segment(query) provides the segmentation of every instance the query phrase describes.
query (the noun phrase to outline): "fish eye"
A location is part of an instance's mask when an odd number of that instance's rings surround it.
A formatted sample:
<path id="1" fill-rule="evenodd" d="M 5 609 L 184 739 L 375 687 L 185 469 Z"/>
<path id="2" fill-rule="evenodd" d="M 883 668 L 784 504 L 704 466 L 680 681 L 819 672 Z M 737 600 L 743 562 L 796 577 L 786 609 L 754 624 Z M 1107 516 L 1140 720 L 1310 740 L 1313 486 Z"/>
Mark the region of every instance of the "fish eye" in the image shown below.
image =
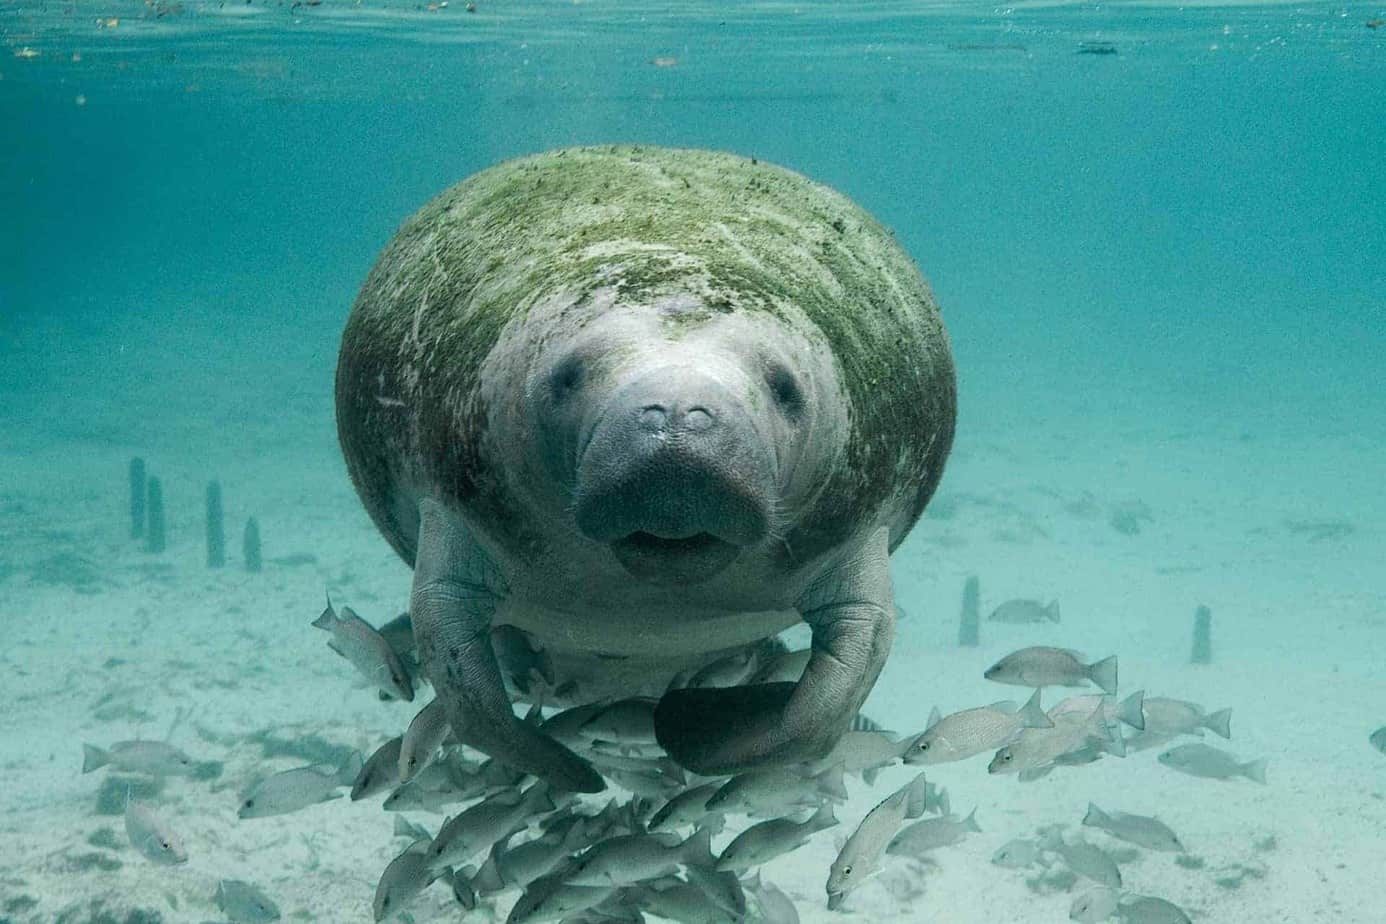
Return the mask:
<path id="1" fill-rule="evenodd" d="M 850 865 L 843 868 L 843 874 L 846 876 L 850 876 L 852 873 L 852 868 Z"/>
<path id="2" fill-rule="evenodd" d="M 243 808 L 252 808 L 255 803 L 255 799 L 247 799 L 243 804 Z"/>
<path id="3" fill-rule="evenodd" d="M 920 751 L 926 751 L 930 748 L 930 743 L 926 740 L 921 740 L 917 746 Z"/>

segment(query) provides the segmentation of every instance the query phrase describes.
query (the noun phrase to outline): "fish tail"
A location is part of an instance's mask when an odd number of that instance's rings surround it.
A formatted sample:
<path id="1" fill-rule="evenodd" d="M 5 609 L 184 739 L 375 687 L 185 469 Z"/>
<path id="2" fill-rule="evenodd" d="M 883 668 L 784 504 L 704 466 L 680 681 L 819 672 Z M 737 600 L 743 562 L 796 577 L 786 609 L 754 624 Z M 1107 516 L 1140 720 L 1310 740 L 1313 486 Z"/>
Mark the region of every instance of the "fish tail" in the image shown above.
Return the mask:
<path id="1" fill-rule="evenodd" d="M 1115 694 L 1118 685 L 1117 676 L 1118 659 L 1114 654 L 1091 665 L 1088 669 L 1088 677 L 1107 694 Z"/>
<path id="2" fill-rule="evenodd" d="M 84 743 L 83 748 L 83 763 L 81 772 L 84 774 L 89 773 L 109 764 L 110 760 L 109 751 Z"/>
<path id="3" fill-rule="evenodd" d="M 339 785 L 352 785 L 359 776 L 364 766 L 364 758 L 360 751 L 354 750 L 343 761 L 334 775 Z"/>
<path id="4" fill-rule="evenodd" d="M 913 819 L 921 817 L 927 810 L 929 803 L 929 785 L 925 773 L 921 771 L 905 788 L 908 792 L 907 798 L 906 819 Z"/>
<path id="5" fill-rule="evenodd" d="M 975 819 L 976 809 L 975 807 L 962 822 L 963 829 L 969 831 L 980 834 L 982 830 Z"/>
<path id="6" fill-rule="evenodd" d="M 1244 764 L 1241 768 L 1242 774 L 1256 782 L 1265 785 L 1267 782 L 1266 774 L 1267 766 L 1267 760 L 1263 758 Z"/>
<path id="7" fill-rule="evenodd" d="M 312 622 L 312 626 L 323 629 L 330 630 L 333 624 L 336 620 L 336 613 L 330 601 L 330 594 L 326 599 L 326 607 L 322 613 Z"/>
<path id="8" fill-rule="evenodd" d="M 812 830 L 816 831 L 832 827 L 838 824 L 838 820 L 835 816 L 833 806 L 829 803 L 825 803 L 819 807 L 809 821 Z"/>
<path id="9" fill-rule="evenodd" d="M 1054 599 L 1044 610 L 1045 616 L 1053 622 L 1058 623 L 1061 621 L 1060 614 L 1059 602 Z"/>
<path id="10" fill-rule="evenodd" d="M 1127 753 L 1126 741 L 1119 731 L 1119 726 L 1114 725 L 1110 729 L 1113 733 L 1108 741 L 1103 742 L 1101 746 L 1101 750 L 1114 756 L 1119 757 L 1125 757 Z"/>
<path id="11" fill-rule="evenodd" d="M 556 807 L 547 783 L 540 782 L 531 787 L 525 794 L 525 806 L 526 814 L 541 814 L 555 811 Z"/>
<path id="12" fill-rule="evenodd" d="M 1019 712 L 1022 727 L 1029 728 L 1053 728 L 1053 722 L 1045 713 L 1040 703 L 1040 689 L 1036 688 L 1029 699 Z"/>
<path id="13" fill-rule="evenodd" d="M 717 859 L 711 848 L 711 831 L 704 826 L 692 834 L 680 846 L 680 855 L 685 863 L 695 866 L 710 867 L 715 866 Z"/>
<path id="14" fill-rule="evenodd" d="M 1109 817 L 1097 806 L 1093 803 L 1089 801 L 1086 813 L 1081 823 L 1081 825 L 1102 828 L 1109 821 Z"/>
<path id="15" fill-rule="evenodd" d="M 1205 718 L 1202 724 L 1216 734 L 1225 739 L 1230 739 L 1231 708 L 1226 708 L 1210 714 Z"/>
<path id="16" fill-rule="evenodd" d="M 844 780 L 844 764 L 840 762 L 825 770 L 816 777 L 817 790 L 824 795 L 845 801 L 847 796 Z"/>
<path id="17" fill-rule="evenodd" d="M 869 768 L 862 771 L 862 780 L 869 786 L 873 786 L 881 768 L 877 767 L 878 768 Z"/>
<path id="18" fill-rule="evenodd" d="M 1145 724 L 1143 713 L 1143 690 L 1138 690 L 1122 700 L 1116 711 L 1116 716 L 1118 720 L 1138 730 L 1144 730 Z"/>

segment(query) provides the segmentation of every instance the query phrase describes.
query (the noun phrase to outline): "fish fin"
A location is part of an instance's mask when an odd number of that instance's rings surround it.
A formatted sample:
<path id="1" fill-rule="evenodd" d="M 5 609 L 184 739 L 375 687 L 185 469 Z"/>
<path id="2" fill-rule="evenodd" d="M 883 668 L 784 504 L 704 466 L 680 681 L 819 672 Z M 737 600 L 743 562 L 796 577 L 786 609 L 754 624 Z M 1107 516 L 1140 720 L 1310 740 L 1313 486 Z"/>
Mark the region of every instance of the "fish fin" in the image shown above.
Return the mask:
<path id="1" fill-rule="evenodd" d="M 1054 599 L 1048 606 L 1044 608 L 1044 615 L 1054 623 L 1060 623 L 1060 613 L 1059 602 Z"/>
<path id="2" fill-rule="evenodd" d="M 842 761 L 824 770 L 815 777 L 817 791 L 829 797 L 844 801 L 848 798 L 844 780 L 844 771 L 845 765 Z"/>
<path id="3" fill-rule="evenodd" d="M 903 788 L 908 792 L 905 819 L 915 819 L 921 817 L 927 810 L 929 799 L 929 786 L 925 772 L 921 772 Z"/>
<path id="4" fill-rule="evenodd" d="M 1224 739 L 1230 739 L 1231 708 L 1226 708 L 1213 713 L 1205 717 L 1202 724 L 1207 728 Z"/>
<path id="5" fill-rule="evenodd" d="M 1115 694 L 1118 683 L 1117 671 L 1118 667 L 1117 657 L 1113 655 L 1103 659 L 1089 666 L 1088 675 L 1093 682 L 1106 693 Z"/>
<path id="6" fill-rule="evenodd" d="M 1119 729 L 1108 729 L 1113 732 L 1108 740 L 1102 743 L 1101 748 L 1102 751 L 1117 757 L 1125 757 L 1127 753 L 1126 741 L 1119 732 Z"/>
<path id="7" fill-rule="evenodd" d="M 556 811 L 556 806 L 553 800 L 551 791 L 547 783 L 540 781 L 525 791 L 522 801 L 524 805 L 526 814 L 541 814 Z"/>
<path id="8" fill-rule="evenodd" d="M 1103 827 L 1105 822 L 1109 821 L 1109 818 L 1095 803 L 1089 802 L 1086 813 L 1081 823 L 1082 825 L 1096 827 Z"/>
<path id="9" fill-rule="evenodd" d="M 351 786 L 360 774 L 364 765 L 364 759 L 362 753 L 354 749 L 342 762 L 335 772 L 334 776 L 339 785 Z"/>
<path id="10" fill-rule="evenodd" d="M 680 844 L 680 855 L 684 863 L 694 866 L 710 867 L 716 864 L 717 858 L 711 847 L 711 831 L 705 827 L 696 831 Z"/>
<path id="11" fill-rule="evenodd" d="M 965 830 L 980 834 L 982 831 L 975 818 L 976 812 L 976 807 L 975 807 L 963 821 L 962 825 Z"/>
<path id="12" fill-rule="evenodd" d="M 1143 690 L 1138 690 L 1122 700 L 1116 711 L 1116 719 L 1138 730 L 1144 730 L 1145 726 L 1143 711 L 1143 702 L 1144 694 Z"/>
<path id="13" fill-rule="evenodd" d="M 946 815 L 951 814 L 951 801 L 948 791 L 946 787 L 939 790 L 935 804 L 935 807 L 940 815 Z"/>
<path id="14" fill-rule="evenodd" d="M 864 782 L 869 786 L 873 786 L 879 774 L 880 767 L 875 768 L 870 768 L 863 770 L 861 775 Z"/>
<path id="15" fill-rule="evenodd" d="M 1042 778 L 1050 773 L 1054 768 L 1054 764 L 1047 764 L 1043 766 L 1035 768 L 1029 768 L 1019 771 L 1017 779 L 1021 782 L 1032 782 Z"/>
<path id="16" fill-rule="evenodd" d="M 322 613 L 312 622 L 312 626 L 330 631 L 332 626 L 336 619 L 336 614 L 330 601 L 330 595 L 327 595 L 326 602 L 326 607 Z"/>
<path id="17" fill-rule="evenodd" d="M 925 732 L 931 729 L 941 721 L 942 716 L 938 707 L 934 706 L 930 711 L 926 725 Z"/>
<path id="18" fill-rule="evenodd" d="M 1022 728 L 1053 728 L 1053 722 L 1044 711 L 1040 703 L 1041 690 L 1037 687 L 1027 702 L 1019 711 Z"/>
<path id="19" fill-rule="evenodd" d="M 1258 783 L 1265 785 L 1267 782 L 1266 774 L 1267 766 L 1267 760 L 1263 758 L 1244 764 L 1241 768 L 1241 772 L 1247 777 Z"/>
<path id="20" fill-rule="evenodd" d="M 90 773 L 110 763 L 110 753 L 104 749 L 83 742 L 83 763 L 81 771 L 83 774 Z"/>
<path id="21" fill-rule="evenodd" d="M 828 803 L 819 806 L 807 822 L 815 832 L 837 825 L 839 822 L 834 813 L 833 805 Z"/>

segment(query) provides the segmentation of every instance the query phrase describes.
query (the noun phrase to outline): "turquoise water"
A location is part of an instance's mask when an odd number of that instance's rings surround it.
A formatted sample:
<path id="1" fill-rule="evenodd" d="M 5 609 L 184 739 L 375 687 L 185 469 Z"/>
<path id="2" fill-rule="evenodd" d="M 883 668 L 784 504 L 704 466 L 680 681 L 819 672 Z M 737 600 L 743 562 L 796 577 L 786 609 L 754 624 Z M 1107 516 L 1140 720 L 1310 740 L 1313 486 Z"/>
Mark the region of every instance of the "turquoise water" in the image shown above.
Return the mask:
<path id="1" fill-rule="evenodd" d="M 0 618 L 6 627 L 0 754 L 9 784 L 0 800 L 0 921 L 211 920 L 220 876 L 253 880 L 301 920 L 366 921 L 379 871 L 403 847 L 374 805 L 320 805 L 259 828 L 235 818 L 237 794 L 250 779 L 317 757 L 265 754 L 257 733 L 370 753 L 415 711 L 373 701 L 310 626 L 325 586 L 378 625 L 405 607 L 410 579 L 355 498 L 337 447 L 331 384 L 345 315 L 377 254 L 405 218 L 443 188 L 502 159 L 557 147 L 615 142 L 725 149 L 789 167 L 844 192 L 890 227 L 932 284 L 951 338 L 959 379 L 958 441 L 935 503 L 893 561 L 897 600 L 907 614 L 866 713 L 897 733 L 919 732 L 935 702 L 946 713 L 1013 695 L 981 680 L 983 668 L 1023 644 L 1056 644 L 1123 658 L 1123 687 L 1235 708 L 1234 753 L 1270 759 L 1268 787 L 1179 776 L 1142 751 L 1024 785 L 988 776 L 983 759 L 939 768 L 961 815 L 976 804 L 983 832 L 920 865 L 895 862 L 854 893 L 842 912 L 862 920 L 1060 921 L 1086 885 L 1037 884 L 990 861 L 1003 842 L 1059 821 L 1077 831 L 1087 801 L 1168 820 L 1200 862 L 1148 854 L 1122 863 L 1129 891 L 1170 897 L 1199 921 L 1378 921 L 1386 760 L 1366 739 L 1386 721 L 1382 351 L 1386 343 L 1386 33 L 1384 6 L 1319 4 L 511 3 L 447 4 L 0 3 L 0 30 Z M 101 778 L 80 774 L 79 742 L 162 737 L 182 709 L 171 741 L 224 769 L 214 780 L 173 780 L 154 804 L 184 827 L 190 863 L 158 868 L 129 849 L 120 818 L 92 812 Z M 838 827 L 766 869 L 808 920 L 838 920 L 823 907 L 823 882 L 841 836 L 910 775 L 900 768 L 873 788 L 854 781 Z M 966 576 L 980 576 L 984 614 L 1010 597 L 1062 598 L 1060 627 L 984 625 L 981 650 L 956 648 L 958 602 Z M 127 537 L 124 472 L 135 455 L 165 479 L 169 550 L 149 555 Z M 226 488 L 231 567 L 203 568 L 201 492 L 212 477 Z M 1189 627 L 1196 604 L 1214 610 L 1215 663 L 1188 666 Z M 253 515 L 265 530 L 265 572 L 240 568 L 240 524 Z M 461 913 L 437 884 L 410 911 L 422 922 Z M 1115 525 L 1133 508 L 1149 512 L 1132 533 Z"/>

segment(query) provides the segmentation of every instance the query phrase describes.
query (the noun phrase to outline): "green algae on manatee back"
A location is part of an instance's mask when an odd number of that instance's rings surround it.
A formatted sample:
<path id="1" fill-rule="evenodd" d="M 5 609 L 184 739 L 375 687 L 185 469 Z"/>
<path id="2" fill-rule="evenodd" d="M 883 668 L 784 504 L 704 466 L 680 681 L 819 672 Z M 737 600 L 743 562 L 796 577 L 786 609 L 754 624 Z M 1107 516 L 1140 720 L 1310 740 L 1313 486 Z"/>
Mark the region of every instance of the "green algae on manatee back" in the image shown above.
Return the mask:
<path id="1" fill-rule="evenodd" d="M 802 313 L 831 345 L 847 397 L 852 431 L 847 460 L 821 495 L 826 498 L 790 539 L 805 556 L 839 532 L 842 510 L 874 510 L 904 484 L 920 484 L 908 517 L 893 524 L 892 545 L 901 540 L 935 488 L 952 439 L 955 391 L 952 363 L 932 292 L 888 230 L 843 195 L 787 169 L 726 152 L 634 146 L 563 149 L 511 160 L 481 171 L 437 196 L 404 224 L 380 257 L 357 298 L 344 338 L 337 379 L 339 428 L 350 471 L 373 518 L 407 562 L 413 560 L 413 524 L 392 507 L 392 485 L 435 485 L 492 520 L 519 523 L 483 458 L 486 409 L 479 396 L 480 368 L 506 326 L 541 301 L 564 293 L 580 303 L 599 290 L 615 291 L 615 307 L 651 306 L 667 295 L 693 295 L 703 306 L 668 323 L 692 325 L 721 312 L 760 311 L 782 318 Z M 391 399 L 440 412 L 414 429 L 392 423 L 371 385 L 381 370 L 394 368 L 409 356 L 416 372 Z"/>

